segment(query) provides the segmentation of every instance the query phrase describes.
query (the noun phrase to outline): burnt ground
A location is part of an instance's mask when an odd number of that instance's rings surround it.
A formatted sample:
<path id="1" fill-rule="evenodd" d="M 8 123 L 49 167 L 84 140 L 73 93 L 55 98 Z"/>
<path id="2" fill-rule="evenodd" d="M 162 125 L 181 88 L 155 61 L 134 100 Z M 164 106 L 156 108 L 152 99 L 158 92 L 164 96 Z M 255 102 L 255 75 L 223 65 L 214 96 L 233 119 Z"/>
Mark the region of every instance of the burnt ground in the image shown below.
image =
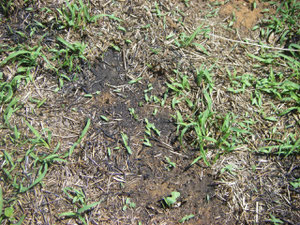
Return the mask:
<path id="1" fill-rule="evenodd" d="M 216 185 L 209 168 L 204 168 L 200 171 L 196 168 L 190 168 L 190 159 L 196 152 L 185 152 L 180 146 L 177 140 L 176 127 L 170 116 L 172 112 L 168 107 L 159 107 L 157 114 L 153 115 L 154 110 L 159 106 L 146 104 L 144 98 L 144 92 L 148 89 L 148 85 L 136 83 L 132 85 L 128 84 L 129 79 L 124 76 L 123 56 L 115 50 L 110 49 L 93 65 L 83 71 L 76 85 L 71 84 L 65 91 L 68 100 L 74 98 L 75 85 L 84 93 L 98 93 L 90 101 L 84 102 L 75 99 L 64 106 L 69 109 L 75 107 L 85 115 L 93 120 L 89 133 L 90 137 L 80 151 L 76 150 L 74 168 L 81 168 L 74 171 L 77 181 L 88 188 L 89 199 L 103 199 L 104 203 L 99 205 L 100 213 L 90 222 L 99 223 L 110 223 L 117 221 L 130 224 L 137 220 L 146 224 L 159 224 L 163 221 L 169 222 L 178 221 L 186 215 L 201 213 L 201 217 L 197 218 L 195 224 L 204 224 L 211 223 L 222 224 L 224 216 L 222 208 L 222 202 L 215 198 L 214 189 Z M 148 147 L 142 144 L 145 136 L 145 122 L 143 118 L 148 118 L 149 122 L 154 124 L 161 134 L 149 138 L 153 147 Z M 165 91 L 163 87 L 167 79 L 157 76 L 151 79 L 154 89 L 146 93 L 162 97 Z M 178 205 L 171 209 L 165 209 L 162 201 L 164 197 L 169 196 L 172 191 L 177 191 L 181 193 Z M 137 204 L 135 210 L 129 209 L 131 215 L 121 210 L 127 197 Z M 133 150 L 133 155 L 128 155 L 123 146 L 121 132 L 126 133 L 129 139 L 128 143 Z M 177 164 L 176 168 L 170 168 L 166 158 Z M 129 109 L 134 107 L 137 118 L 130 114 Z M 104 121 L 100 116 L 104 116 L 110 121 Z M 55 173 L 57 177 L 64 177 L 64 175 Z M 107 149 L 112 149 L 109 156 Z M 105 218 L 100 217 L 105 214 Z"/>
<path id="2" fill-rule="evenodd" d="M 278 122 L 265 121 L 259 112 L 262 108 L 268 115 L 273 116 L 272 104 L 283 109 L 293 106 L 294 102 L 285 104 L 266 94 L 261 107 L 251 104 L 252 89 L 234 95 L 226 90 L 231 85 L 226 70 L 239 75 L 250 73 L 258 77 L 266 76 L 268 69 L 252 66 L 256 63 L 246 53 L 258 54 L 260 47 L 240 45 L 229 40 L 255 40 L 259 38 L 258 31 L 250 31 L 263 17 L 263 8 L 269 8 L 271 14 L 276 12 L 273 6 L 263 1 L 257 1 L 257 9 L 250 8 L 253 1 L 189 1 L 189 7 L 182 1 L 159 1 L 159 8 L 166 16 L 162 19 L 153 1 L 91 1 L 92 14 L 106 13 L 121 18 L 123 22 L 102 18 L 96 23 L 88 24 L 84 30 L 75 31 L 70 28 L 60 29 L 53 14 L 40 10 L 46 6 L 53 11 L 64 3 L 60 1 L 29 3 L 22 8 L 16 0 L 12 15 L 7 20 L 2 11 L 1 34 L 1 59 L 6 58 L 7 48 L 24 44 L 31 46 L 40 43 L 47 58 L 47 49 L 59 46 L 56 40 L 57 35 L 71 42 L 77 41 L 86 43 L 86 60 L 76 59 L 77 70 L 70 71 L 66 66 L 59 67 L 59 74 L 63 73 L 70 78 L 62 83 L 58 76 L 41 58 L 34 68 L 34 82 L 25 82 L 15 90 L 21 105 L 9 121 L 16 126 L 24 136 L 18 143 L 11 141 L 14 132 L 6 126 L 1 126 L 1 150 L 9 152 L 15 160 L 19 159 L 19 168 L 26 168 L 21 172 L 12 170 L 12 174 L 26 186 L 30 185 L 37 176 L 37 169 L 34 158 L 27 155 L 27 150 L 31 148 L 38 155 L 48 155 L 60 143 L 58 153 L 64 155 L 79 137 L 89 118 L 91 123 L 87 133 L 71 155 L 64 161 L 51 163 L 44 179 L 25 193 L 19 193 L 2 170 L 0 182 L 3 191 L 4 207 L 10 206 L 13 201 L 15 221 L 26 215 L 23 224 L 83 224 L 77 217 L 60 217 L 60 213 L 75 211 L 83 206 L 78 202 L 73 202 L 63 191 L 67 186 L 83 191 L 87 204 L 101 202 L 83 215 L 88 224 L 175 224 L 186 215 L 195 215 L 185 224 L 269 224 L 273 215 L 286 224 L 297 224 L 300 219 L 299 210 L 299 188 L 292 188 L 289 182 L 299 179 L 299 154 L 283 158 L 279 156 L 257 153 L 258 148 L 270 143 L 272 139 L 286 140 L 286 132 L 293 133 L 299 140 L 299 113 L 295 112 L 279 118 Z M 188 118 L 207 108 L 202 91 L 206 88 L 204 84 L 196 85 L 196 69 L 202 65 L 211 69 L 214 86 L 211 95 L 213 102 L 212 108 L 219 116 L 214 123 L 207 125 L 207 129 L 216 136 L 221 135 L 215 128 L 227 112 L 235 113 L 237 122 L 243 122 L 252 134 L 243 134 L 236 150 L 226 152 L 210 144 L 205 145 L 210 167 L 201 160 L 191 166 L 194 159 L 200 156 L 199 147 L 193 145 L 196 135 L 192 132 L 188 133 L 182 144 L 177 131 L 176 114 L 177 109 Z M 209 55 L 204 54 L 201 48 L 190 47 L 180 48 L 165 38 L 170 34 L 177 36 L 183 33 L 191 34 L 201 23 L 211 28 L 211 36 L 195 39 L 209 51 Z M 191 88 L 189 97 L 197 103 L 197 109 L 191 109 L 182 103 L 171 105 L 175 95 L 165 83 L 175 83 L 174 79 L 179 78 L 174 70 L 189 76 Z M 49 148 L 36 144 L 32 146 L 26 140 L 34 136 L 23 120 L 29 121 L 46 139 L 48 128 L 52 133 L 52 141 Z M 16 74 L 17 66 L 13 65 L 1 67 L 5 81 L 11 81 Z M 163 199 L 171 195 L 175 190 L 181 194 L 174 205 L 166 207 Z M 149 137 L 146 133 L 146 119 L 155 126 L 160 134 L 151 129 Z M 273 69 L 288 75 L 292 72 L 284 66 L 276 65 Z M 35 26 L 36 33 L 30 38 L 20 37 L 16 31 L 23 31 L 28 37 Z M 128 153 L 121 134 L 126 134 L 132 154 Z M 31 99 L 47 99 L 39 108 Z M 5 157 L 1 155 L 1 169 L 6 168 Z M 233 10 L 236 18 L 231 28 L 227 26 L 231 23 Z M 41 22 L 44 28 L 34 25 L 34 20 Z M 151 143 L 151 147 L 144 144 L 146 136 Z M 233 165 L 233 171 L 223 170 L 229 165 Z M 269 39 L 269 44 L 277 45 L 275 39 Z M 136 205 L 130 208 L 128 199 Z M 26 11 L 26 7 L 33 7 L 33 11 Z M 11 224 L 7 218 L 1 223 Z M 278 133 L 271 129 L 278 126 Z M 51 61 L 54 66 L 59 66 L 57 62 Z M 119 26 L 125 27 L 126 31 L 120 30 Z M 114 46 L 122 47 L 119 52 Z M 129 82 L 138 79 L 134 84 Z M 177 166 L 172 166 L 169 160 Z"/>

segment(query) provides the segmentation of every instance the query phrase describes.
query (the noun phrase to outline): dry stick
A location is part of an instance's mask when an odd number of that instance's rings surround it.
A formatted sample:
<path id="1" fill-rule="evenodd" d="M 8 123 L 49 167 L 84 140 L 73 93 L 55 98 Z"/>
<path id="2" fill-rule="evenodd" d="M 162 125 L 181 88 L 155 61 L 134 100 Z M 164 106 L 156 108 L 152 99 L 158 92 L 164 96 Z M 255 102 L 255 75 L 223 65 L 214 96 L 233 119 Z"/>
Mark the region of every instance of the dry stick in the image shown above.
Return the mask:
<path id="1" fill-rule="evenodd" d="M 217 35 L 213 34 L 208 34 L 211 36 L 221 39 L 232 42 L 244 44 L 255 46 L 257 46 L 263 48 L 273 49 L 285 51 L 300 52 L 300 50 L 294 49 L 283 48 L 275 47 L 264 45 L 257 44 L 255 43 L 247 42 L 236 40 L 231 39 L 227 38 Z"/>

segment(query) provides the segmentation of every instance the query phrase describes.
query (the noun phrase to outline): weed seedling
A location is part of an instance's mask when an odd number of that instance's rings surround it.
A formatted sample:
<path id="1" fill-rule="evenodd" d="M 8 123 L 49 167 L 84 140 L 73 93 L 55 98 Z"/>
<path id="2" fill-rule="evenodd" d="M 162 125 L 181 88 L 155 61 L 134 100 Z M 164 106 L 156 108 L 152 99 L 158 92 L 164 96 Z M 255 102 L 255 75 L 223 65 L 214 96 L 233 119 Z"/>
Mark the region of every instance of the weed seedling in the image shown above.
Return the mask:
<path id="1" fill-rule="evenodd" d="M 172 162 L 169 157 L 165 157 L 165 159 L 168 164 L 166 168 L 168 170 L 170 170 L 176 167 L 176 163 Z"/>
<path id="2" fill-rule="evenodd" d="M 149 136 L 151 136 L 151 130 L 153 130 L 156 135 L 160 136 L 160 131 L 155 127 L 154 123 L 150 123 L 146 117 L 145 120 L 144 120 L 146 124 L 146 128 L 145 133 Z"/>
<path id="3" fill-rule="evenodd" d="M 72 203 L 74 203 L 78 202 L 83 205 L 85 204 L 85 195 L 82 190 L 79 190 L 71 187 L 67 187 L 63 189 L 63 191 L 68 197 L 68 198 L 72 200 Z"/>
<path id="4" fill-rule="evenodd" d="M 143 145 L 150 147 L 152 147 L 152 145 L 150 141 L 146 136 L 145 134 L 144 139 L 142 139 L 143 141 Z"/>
<path id="5" fill-rule="evenodd" d="M 193 218 L 194 217 L 196 216 L 192 214 L 190 214 L 185 216 L 180 220 L 178 221 L 181 223 L 183 223 Z"/>
<path id="6" fill-rule="evenodd" d="M 138 117 L 136 113 L 135 114 L 135 110 L 136 109 L 132 108 L 127 109 L 129 110 L 131 116 L 136 120 L 138 120 Z"/>
<path id="7" fill-rule="evenodd" d="M 132 151 L 129 145 L 128 141 L 128 137 L 125 133 L 121 132 L 121 136 L 123 141 L 123 143 L 129 155 L 130 154 L 131 156 L 132 152 Z"/>
<path id="8" fill-rule="evenodd" d="M 94 207 L 101 203 L 101 201 L 98 201 L 100 202 L 96 202 L 88 205 L 84 205 L 81 209 L 80 207 L 76 212 L 65 212 L 58 215 L 61 217 L 71 218 L 69 217 L 77 218 L 83 223 L 86 225 L 88 224 L 88 220 L 87 222 L 85 216 L 84 218 L 85 213 L 86 213 L 92 209 Z"/>
<path id="9" fill-rule="evenodd" d="M 3 221 L 8 220 L 9 222 L 9 224 L 16 224 L 21 225 L 25 217 L 25 215 L 21 216 L 19 220 L 20 221 L 16 223 L 16 219 L 14 214 L 15 214 L 14 206 L 15 202 L 11 205 L 8 207 L 4 208 L 4 212 L 3 209 L 3 201 L 2 190 L 0 186 L 0 223 L 2 224 Z"/>
<path id="10" fill-rule="evenodd" d="M 174 191 L 175 192 L 171 192 L 171 196 L 167 197 L 164 197 L 162 203 L 163 208 L 170 208 L 175 204 L 177 200 L 180 196 L 180 192 Z"/>
<path id="11" fill-rule="evenodd" d="M 128 210 L 126 209 L 128 208 L 132 208 L 132 209 L 136 207 L 136 205 L 133 201 L 132 203 L 130 198 L 126 198 L 125 204 L 122 209 L 124 211 Z"/>

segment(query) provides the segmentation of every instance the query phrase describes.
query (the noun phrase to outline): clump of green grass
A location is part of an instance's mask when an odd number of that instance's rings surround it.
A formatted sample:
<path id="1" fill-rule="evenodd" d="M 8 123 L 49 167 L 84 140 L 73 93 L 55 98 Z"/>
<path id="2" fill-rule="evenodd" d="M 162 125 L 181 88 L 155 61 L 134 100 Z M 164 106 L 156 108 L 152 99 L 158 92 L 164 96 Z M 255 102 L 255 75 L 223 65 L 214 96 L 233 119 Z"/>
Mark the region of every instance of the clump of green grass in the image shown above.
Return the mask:
<path id="1" fill-rule="evenodd" d="M 194 41 L 197 35 L 202 34 L 205 36 L 210 32 L 210 29 L 206 27 L 203 28 L 203 24 L 201 24 L 191 35 L 187 35 L 186 33 L 181 33 L 179 36 L 179 38 L 174 40 L 174 42 L 176 46 L 181 48 L 185 48 L 189 46 L 193 46 L 197 48 L 201 51 L 207 55 L 209 55 L 209 54 L 205 47 L 202 45 Z"/>
<path id="2" fill-rule="evenodd" d="M 0 157 L 3 158 L 3 163 L 1 167 L 3 181 L 14 189 L 13 192 L 16 198 L 11 200 L 10 205 L 4 208 L 3 194 L 1 189 L 0 198 L 0 221 L 8 220 L 15 223 L 16 219 L 14 213 L 14 204 L 16 202 L 18 195 L 25 193 L 43 182 L 44 179 L 48 173 L 49 168 L 53 163 L 66 162 L 65 158 L 72 155 L 73 150 L 80 142 L 86 133 L 89 126 L 89 121 L 88 119 L 87 124 L 83 130 L 81 135 L 66 154 L 58 153 L 60 147 L 60 143 L 57 143 L 55 147 L 52 142 L 52 132 L 46 129 L 40 132 L 25 120 L 25 124 L 31 132 L 31 135 L 26 136 L 20 132 L 16 125 L 13 129 L 14 135 L 10 135 L 11 143 L 19 148 L 22 146 L 26 146 L 27 151 L 18 151 L 17 155 L 15 150 L 11 151 L 3 150 L 3 154 Z M 95 205 L 84 205 L 82 209 L 79 209 L 77 213 L 82 214 Z M 18 224 L 21 224 L 25 217 L 24 215 L 19 220 Z M 80 197 L 78 201 L 81 201 Z"/>
<path id="3" fill-rule="evenodd" d="M 57 27 L 61 30 L 70 28 L 76 31 L 82 31 L 86 29 L 88 25 L 89 24 L 94 23 L 99 19 L 103 17 L 106 17 L 112 20 L 119 22 L 123 21 L 122 20 L 114 15 L 115 14 L 102 14 L 92 15 L 90 2 L 85 3 L 81 0 L 76 0 L 72 1 L 66 1 L 61 8 L 56 9 L 56 11 L 54 11 L 46 7 L 45 7 L 41 10 L 47 13 L 45 14 L 49 14 L 52 15 L 55 19 L 55 23 Z"/>
<path id="4" fill-rule="evenodd" d="M 5 81 L 4 78 L 3 73 L 0 73 L 0 104 L 6 105 L 3 115 L 3 118 L 7 127 L 12 128 L 9 121 L 14 112 L 20 109 L 21 105 L 18 103 L 19 99 L 14 96 L 17 90 L 20 86 L 23 80 L 27 83 L 33 80 L 33 72 L 38 65 L 43 56 L 42 47 L 38 45 L 32 47 L 24 45 L 19 45 L 15 47 L 9 47 L 6 52 L 12 52 L 5 58 L 0 62 L 0 66 L 4 66 L 12 64 L 16 66 L 17 70 L 15 74 L 13 74 L 13 78 L 9 81 Z"/>
<path id="5" fill-rule="evenodd" d="M 274 145 L 270 145 L 262 147 L 258 149 L 258 152 L 266 154 L 274 155 L 273 154 L 281 156 L 287 157 L 291 155 L 296 155 L 300 153 L 300 138 L 297 139 L 297 135 L 295 134 L 288 134 L 286 139 L 285 140 L 275 139 L 267 139 L 266 141 L 274 143 Z"/>
<path id="6" fill-rule="evenodd" d="M 300 2 L 296 0 L 285 0 L 287 1 L 273 2 L 269 3 L 277 6 L 276 13 L 269 18 L 264 19 L 261 23 L 253 28 L 253 30 L 260 29 L 260 33 L 262 38 L 269 38 L 272 33 L 279 37 L 278 42 L 283 46 L 288 40 L 292 40 L 294 36 L 300 35 L 299 27 L 300 28 L 299 22 L 300 18 Z M 292 44 L 291 42 L 287 44 Z"/>
<path id="7" fill-rule="evenodd" d="M 66 1 L 66 3 L 61 9 L 57 9 L 59 17 L 57 22 L 62 25 L 58 29 L 72 28 L 75 30 L 81 28 L 85 29 L 86 24 L 89 23 L 95 22 L 97 18 L 97 16 L 91 16 L 89 10 L 90 12 L 90 4 L 84 4 L 82 0 L 77 0 L 79 1 L 74 1 L 72 2 Z"/>
<path id="8" fill-rule="evenodd" d="M 196 157 L 191 163 L 191 166 L 201 159 L 208 165 L 217 160 L 220 155 L 230 152 L 238 148 L 243 142 L 244 135 L 251 135 L 249 128 L 245 127 L 243 123 L 232 113 L 223 114 L 214 110 L 213 105 L 212 92 L 214 88 L 214 83 L 212 71 L 213 67 L 207 69 L 203 64 L 196 72 L 195 76 L 183 75 L 176 71 L 176 79 L 172 78 L 171 82 L 166 84 L 168 88 L 168 94 L 171 99 L 172 97 L 171 106 L 176 112 L 173 118 L 175 119 L 177 126 L 177 132 L 180 144 L 184 147 L 199 149 L 200 156 Z M 215 149 L 215 157 L 212 161 L 207 159 L 208 148 Z M 193 97 L 193 90 L 198 87 L 201 87 L 200 97 Z M 205 109 L 201 110 L 199 102 L 200 100 L 205 105 Z"/>
<path id="9" fill-rule="evenodd" d="M 94 207 L 101 203 L 101 201 L 97 202 L 96 202 L 86 205 L 88 204 L 85 204 L 80 208 L 73 210 L 75 211 L 70 212 L 66 212 L 59 214 L 60 217 L 71 218 L 78 218 L 82 223 L 87 225 L 88 223 L 85 216 L 83 216 L 87 213 Z"/>
<path id="10" fill-rule="evenodd" d="M 57 37 L 58 45 L 57 43 L 56 48 L 49 49 L 49 51 L 54 53 L 52 60 L 59 62 L 59 68 L 68 68 L 69 72 L 73 71 L 74 67 L 75 60 L 82 59 L 82 60 L 86 60 L 85 55 L 84 57 L 86 45 L 84 43 L 78 42 L 71 43 L 67 41 L 60 37 Z M 80 72 L 80 67 L 76 65 L 75 69 Z"/>

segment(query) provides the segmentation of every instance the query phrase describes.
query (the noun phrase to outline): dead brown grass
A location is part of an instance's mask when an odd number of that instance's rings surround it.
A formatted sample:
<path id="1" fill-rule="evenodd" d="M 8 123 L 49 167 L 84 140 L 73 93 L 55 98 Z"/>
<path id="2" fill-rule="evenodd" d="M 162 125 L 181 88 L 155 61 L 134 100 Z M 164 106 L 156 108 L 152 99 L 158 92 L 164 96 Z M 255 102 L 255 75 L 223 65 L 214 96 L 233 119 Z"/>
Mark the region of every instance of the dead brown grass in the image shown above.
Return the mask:
<path id="1" fill-rule="evenodd" d="M 53 146 L 61 142 L 60 153 L 66 152 L 78 138 L 87 118 L 92 118 L 92 124 L 87 135 L 66 163 L 54 163 L 50 168 L 43 182 L 22 195 L 18 195 L 14 208 L 16 217 L 27 214 L 23 224 L 78 224 L 79 220 L 72 218 L 59 218 L 60 213 L 80 208 L 80 204 L 72 202 L 63 192 L 65 186 L 83 190 L 88 203 L 102 201 L 99 205 L 84 216 L 90 224 L 135 224 L 140 221 L 144 224 L 174 224 L 185 215 L 192 213 L 196 215 L 190 224 L 269 224 L 270 214 L 280 217 L 287 224 L 297 224 L 300 219 L 299 210 L 299 190 L 291 190 L 290 180 L 299 176 L 299 156 L 294 156 L 284 159 L 277 156 L 266 156 L 255 153 L 258 148 L 263 145 L 266 138 L 286 138 L 285 126 L 287 122 L 291 123 L 289 133 L 295 133 L 299 139 L 299 115 L 281 117 L 276 124 L 264 121 L 259 113 L 260 109 L 272 116 L 271 103 L 283 109 L 289 106 L 265 95 L 261 108 L 253 106 L 249 100 L 252 92 L 251 87 L 243 93 L 233 94 L 226 90 L 230 83 L 226 69 L 238 75 L 253 74 L 257 77 L 265 77 L 267 70 L 255 69 L 247 53 L 255 54 L 262 49 L 258 46 L 249 46 L 219 38 L 216 35 L 239 41 L 243 38 L 259 41 L 259 33 L 248 30 L 261 18 L 260 9 L 251 12 L 248 1 L 231 1 L 224 6 L 209 5 L 209 1 L 189 1 L 189 8 L 181 0 L 158 1 L 159 8 L 165 17 L 158 16 L 153 1 L 102 1 L 91 1 L 92 14 L 111 14 L 123 20 L 120 24 L 104 16 L 94 24 L 89 24 L 84 31 L 78 32 L 71 29 L 59 31 L 54 29 L 55 18 L 44 14 L 37 16 L 48 26 L 42 33 L 49 32 L 50 43 L 44 43 L 45 47 L 53 46 L 56 34 L 69 42 L 84 41 L 87 45 L 86 53 L 91 67 L 98 68 L 98 73 L 94 73 L 87 65 L 80 65 L 87 72 L 79 74 L 79 80 L 65 86 L 58 92 L 54 91 L 57 86 L 57 78 L 41 65 L 33 77 L 36 82 L 23 85 L 17 92 L 23 108 L 12 116 L 11 124 L 16 124 L 22 133 L 29 138 L 31 134 L 24 123 L 24 118 L 39 130 L 47 128 L 53 132 Z M 159 123 L 163 134 L 151 150 L 142 146 L 140 141 L 144 135 L 144 125 L 142 121 L 134 121 L 128 112 L 128 108 L 136 106 L 142 100 L 147 83 L 151 81 L 157 94 L 163 94 L 166 88 L 164 84 L 174 76 L 173 70 L 177 69 L 192 76 L 203 63 L 207 68 L 214 66 L 213 72 L 214 86 L 212 95 L 213 103 L 213 111 L 225 114 L 231 112 L 238 116 L 238 120 L 248 119 L 255 122 L 249 126 L 253 135 L 245 135 L 245 142 L 234 151 L 220 157 L 218 161 L 209 168 L 202 162 L 185 171 L 190 162 L 198 156 L 198 152 L 182 149 L 174 136 L 176 128 L 170 122 L 168 115 L 174 113 L 169 104 L 159 109 Z M 83 97 L 88 86 L 100 77 L 102 60 L 111 44 L 121 47 L 122 51 L 112 57 L 119 57 L 122 70 L 109 73 L 118 75 L 118 83 L 112 83 L 117 79 L 106 77 L 99 96 L 91 99 Z M 190 34 L 201 24 L 210 27 L 212 36 L 197 36 L 195 41 L 205 47 L 211 55 L 205 55 L 201 50 L 194 47 L 178 48 L 171 39 L 166 41 L 166 36 L 173 34 L 178 35 L 183 32 Z M 183 206 L 170 210 L 160 208 L 159 201 L 173 190 L 180 190 L 183 196 L 179 203 Z M 9 140 L 9 131 L 1 128 L 0 135 L 2 140 L 1 149 L 15 154 L 16 158 L 23 156 L 28 145 L 20 146 L 18 150 Z M 237 20 L 233 29 L 225 29 L 229 15 L 237 2 L 247 11 L 236 12 Z M 6 200 L 15 197 L 15 191 L 1 173 L 0 183 Z M 125 151 L 119 134 L 122 130 L 128 132 L 134 153 L 130 157 Z M 45 6 L 53 10 L 65 1 L 36 1 L 35 12 Z M 15 6 L 16 18 L 7 21 L 14 30 L 23 18 L 23 8 Z M 169 156 L 177 163 L 177 167 L 169 172 L 165 170 L 164 156 Z M 129 196 L 137 205 L 136 209 L 121 210 Z M 42 99 L 47 98 L 46 104 L 39 108 L 30 102 L 29 97 Z M 2 43 L 14 45 L 12 38 L 1 28 Z M 2 69 L 8 80 L 15 74 L 15 68 L 7 66 Z M 149 105 L 140 110 L 141 116 L 150 116 L 155 106 Z M 191 99 L 203 98 L 199 88 L 194 84 Z M 128 80 L 143 76 L 140 86 L 129 86 Z M 210 10 L 220 8 L 220 16 L 205 18 Z M 188 114 L 192 112 L 183 104 L 178 104 L 182 114 Z M 220 149 L 212 149 L 208 154 L 208 159 L 213 159 Z M 233 165 L 233 173 L 220 171 L 228 165 Z M 109 117 L 109 123 L 100 119 L 100 114 Z M 205 110 L 205 104 L 200 101 L 198 106 L 200 110 Z M 36 39 L 26 40 L 31 44 L 37 43 L 38 35 Z M 277 134 L 272 133 L 272 126 L 277 126 Z M 283 67 L 278 66 L 277 70 L 288 73 Z M 28 167 L 35 173 L 32 161 Z M 126 32 L 118 30 L 119 25 L 125 28 Z M 211 196 L 211 202 L 206 202 L 207 195 Z M 112 152 L 112 156 L 106 155 L 109 148 Z M 258 2 L 258 7 L 267 7 L 262 3 Z M 108 69 L 117 67 L 108 63 Z M 52 150 L 38 149 L 41 153 Z M 155 49 L 159 52 L 155 55 L 151 49 Z M 0 27 L 4 28 L 7 24 L 2 23 Z M 2 53 L 1 60 L 7 55 Z M 131 45 L 125 40 L 131 40 Z M 33 176 L 27 182 L 32 182 Z M 0 161 L 4 163 L 3 156 Z"/>

